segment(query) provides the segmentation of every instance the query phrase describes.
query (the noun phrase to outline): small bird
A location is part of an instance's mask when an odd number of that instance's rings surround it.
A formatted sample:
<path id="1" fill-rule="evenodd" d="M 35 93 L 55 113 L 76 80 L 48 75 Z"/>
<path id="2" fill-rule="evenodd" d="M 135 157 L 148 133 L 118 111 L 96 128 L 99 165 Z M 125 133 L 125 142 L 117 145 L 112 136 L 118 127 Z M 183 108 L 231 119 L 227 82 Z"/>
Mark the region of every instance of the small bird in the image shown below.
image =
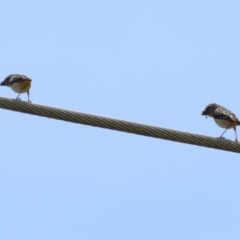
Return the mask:
<path id="1" fill-rule="evenodd" d="M 11 87 L 11 88 L 14 92 L 19 93 L 16 99 L 20 99 L 19 97 L 21 93 L 23 93 L 27 92 L 28 96 L 28 102 L 30 102 L 31 103 L 29 95 L 29 90 L 31 86 L 31 81 L 33 80 L 24 75 L 16 74 L 12 74 L 8 76 L 0 83 L 0 85 L 5 86 Z"/>
<path id="2" fill-rule="evenodd" d="M 236 128 L 236 126 L 240 125 L 240 122 L 236 115 L 229 110 L 215 103 L 213 103 L 208 105 L 207 105 L 203 111 L 202 110 L 202 115 L 208 116 L 211 117 L 213 117 L 217 125 L 225 129 L 220 137 L 221 139 L 223 135 L 228 129 L 233 128 L 235 132 L 235 137 L 236 137 L 235 141 L 238 142 Z"/>

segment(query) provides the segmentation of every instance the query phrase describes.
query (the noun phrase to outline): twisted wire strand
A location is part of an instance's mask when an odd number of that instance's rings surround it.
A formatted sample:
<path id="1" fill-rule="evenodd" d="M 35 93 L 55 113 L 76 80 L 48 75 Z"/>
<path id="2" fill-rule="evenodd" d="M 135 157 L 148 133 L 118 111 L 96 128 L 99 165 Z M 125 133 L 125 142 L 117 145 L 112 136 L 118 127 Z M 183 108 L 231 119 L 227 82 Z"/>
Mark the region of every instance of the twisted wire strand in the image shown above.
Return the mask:
<path id="1" fill-rule="evenodd" d="M 146 136 L 168 140 L 195 145 L 211 148 L 218 149 L 240 153 L 240 144 L 230 140 L 223 139 L 197 134 L 170 129 L 154 126 L 139 123 L 116 119 L 100 116 L 84 113 L 52 107 L 38 104 L 33 104 L 26 102 L 8 98 L 0 97 L 0 108 L 45 117 L 76 123 L 88 125 L 98 127 L 121 131 Z"/>

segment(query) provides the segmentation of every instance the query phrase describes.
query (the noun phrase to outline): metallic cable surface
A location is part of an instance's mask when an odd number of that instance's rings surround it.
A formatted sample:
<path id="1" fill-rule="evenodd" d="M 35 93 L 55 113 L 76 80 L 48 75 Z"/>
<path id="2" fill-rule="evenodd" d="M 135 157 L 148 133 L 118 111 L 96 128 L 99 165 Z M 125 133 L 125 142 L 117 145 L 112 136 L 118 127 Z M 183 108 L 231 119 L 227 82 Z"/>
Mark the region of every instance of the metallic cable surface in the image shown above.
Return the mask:
<path id="1" fill-rule="evenodd" d="M 168 140 L 185 143 L 228 151 L 240 153 L 240 144 L 233 141 L 224 139 L 186 132 L 154 126 L 133 122 L 105 117 L 63 109 L 42 105 L 27 102 L 14 99 L 4 98 L 6 97 L 0 97 L 0 108 L 40 116 L 71 122 L 109 129 L 131 133 L 141 135 Z"/>

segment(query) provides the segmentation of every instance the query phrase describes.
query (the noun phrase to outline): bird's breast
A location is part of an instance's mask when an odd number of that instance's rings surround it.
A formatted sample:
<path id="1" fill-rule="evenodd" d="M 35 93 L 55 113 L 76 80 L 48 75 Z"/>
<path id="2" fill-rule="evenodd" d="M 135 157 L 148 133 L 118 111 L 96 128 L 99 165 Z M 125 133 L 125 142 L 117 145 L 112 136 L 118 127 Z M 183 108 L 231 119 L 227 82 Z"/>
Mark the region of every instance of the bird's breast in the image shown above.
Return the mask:
<path id="1" fill-rule="evenodd" d="M 222 119 L 214 118 L 215 121 L 217 125 L 223 128 L 232 128 L 237 125 L 235 122 L 232 122 L 228 120 L 224 119 Z"/>
<path id="2" fill-rule="evenodd" d="M 31 81 L 29 80 L 22 80 L 24 81 L 13 83 L 11 86 L 12 90 L 15 92 L 20 93 L 24 93 L 28 91 L 30 89 L 31 85 Z"/>

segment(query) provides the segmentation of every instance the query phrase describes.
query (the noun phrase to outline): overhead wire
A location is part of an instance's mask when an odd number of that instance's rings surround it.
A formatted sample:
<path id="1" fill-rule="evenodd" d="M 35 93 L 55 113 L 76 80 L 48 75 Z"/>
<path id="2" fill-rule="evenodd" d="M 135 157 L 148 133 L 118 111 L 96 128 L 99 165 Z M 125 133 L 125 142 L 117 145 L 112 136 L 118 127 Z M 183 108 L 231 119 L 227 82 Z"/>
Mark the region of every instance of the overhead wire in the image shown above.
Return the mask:
<path id="1" fill-rule="evenodd" d="M 240 144 L 236 142 L 230 140 L 198 134 L 171 129 L 158 126 L 154 126 L 140 123 L 96 115 L 58 108 L 50 106 L 42 105 L 3 97 L 0 97 L 0 108 L 39 116 L 81 124 L 114 130 L 135 134 L 156 138 L 178 142 L 206 147 L 211 148 L 240 153 Z"/>

